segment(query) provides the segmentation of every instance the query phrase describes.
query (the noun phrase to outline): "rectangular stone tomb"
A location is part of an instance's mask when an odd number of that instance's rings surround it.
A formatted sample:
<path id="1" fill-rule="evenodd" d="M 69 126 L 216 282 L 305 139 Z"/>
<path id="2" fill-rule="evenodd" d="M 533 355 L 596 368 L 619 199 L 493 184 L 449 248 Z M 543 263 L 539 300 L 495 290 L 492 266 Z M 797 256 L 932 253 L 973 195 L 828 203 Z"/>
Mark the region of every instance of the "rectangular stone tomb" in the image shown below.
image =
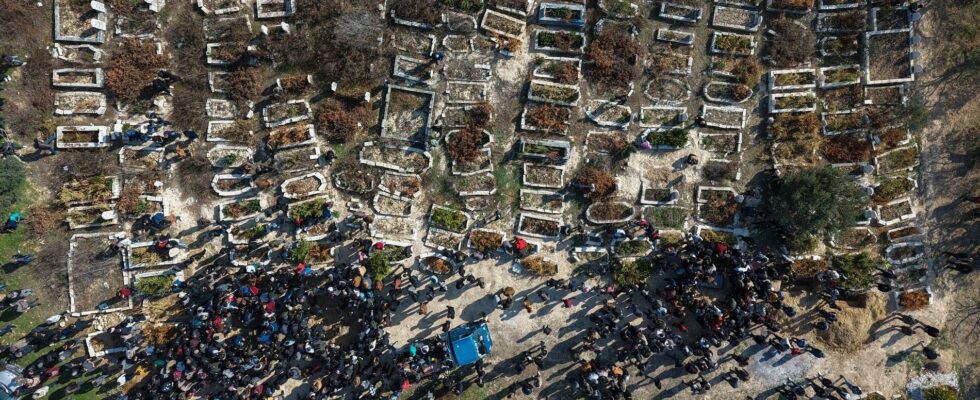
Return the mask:
<path id="1" fill-rule="evenodd" d="M 564 163 L 569 159 L 571 151 L 571 145 L 568 141 L 558 140 L 537 140 L 521 139 L 519 151 L 524 158 L 540 161 L 555 163 Z"/>
<path id="2" fill-rule="evenodd" d="M 394 59 L 393 70 L 393 76 L 403 79 L 412 83 L 427 85 L 431 85 L 435 80 L 435 75 L 432 69 L 433 65 L 430 61 L 399 55 Z"/>
<path id="3" fill-rule="evenodd" d="M 861 9 L 829 13 L 818 13 L 816 20 L 816 33 L 854 33 L 864 31 L 867 27 L 867 12 Z"/>
<path id="4" fill-rule="evenodd" d="M 157 247 L 155 241 L 147 241 L 145 242 L 133 243 L 125 248 L 123 265 L 126 270 L 149 268 L 156 268 L 180 264 L 186 260 L 187 251 L 179 248 L 162 250 Z M 172 253 L 166 250 L 178 250 Z"/>
<path id="5" fill-rule="evenodd" d="M 478 155 L 475 160 L 462 162 L 452 161 L 451 168 L 452 175 L 458 175 L 463 176 L 489 172 L 493 172 L 493 165 L 492 152 L 490 148 L 483 148 L 478 150 Z"/>
<path id="6" fill-rule="evenodd" d="M 661 41 L 688 46 L 693 45 L 695 38 L 695 34 L 696 33 L 662 28 L 661 29 L 657 29 L 656 38 Z"/>
<path id="7" fill-rule="evenodd" d="M 866 85 L 878 84 L 886 84 L 911 82 L 915 80 L 914 63 L 911 54 L 911 32 L 907 30 L 895 30 L 891 31 L 871 32 L 865 33 L 864 63 L 866 67 L 865 74 Z"/>
<path id="8" fill-rule="evenodd" d="M 702 10 L 700 7 L 683 4 L 676 4 L 665 1 L 660 3 L 659 12 L 659 16 L 665 19 L 693 24 L 698 22 L 702 16 Z"/>
<path id="9" fill-rule="evenodd" d="M 539 62 L 536 60 L 532 75 L 535 78 L 553 80 L 558 83 L 571 84 L 577 83 L 581 79 L 582 61 L 580 58 L 565 57 L 541 57 Z"/>
<path id="10" fill-rule="evenodd" d="M 748 32 L 757 32 L 761 25 L 763 18 L 761 13 L 757 11 L 747 10 L 739 8 L 719 6 L 715 6 L 711 24 L 716 27 Z"/>
<path id="11" fill-rule="evenodd" d="M 560 193 L 551 191 L 530 189 L 520 189 L 520 209 L 548 214 L 561 214 L 564 210 L 564 195 Z"/>
<path id="12" fill-rule="evenodd" d="M 574 54 L 582 54 L 584 50 L 586 42 L 585 35 L 579 32 L 558 30 L 536 29 L 533 35 L 533 43 L 536 50 L 548 52 Z"/>
<path id="13" fill-rule="evenodd" d="M 860 84 L 862 76 L 861 66 L 856 64 L 851 65 L 845 65 L 826 67 L 820 68 L 820 87 L 826 89 Z"/>
<path id="14" fill-rule="evenodd" d="M 256 0 L 256 18 L 259 19 L 282 18 L 290 16 L 295 12 L 295 0 Z"/>
<path id="15" fill-rule="evenodd" d="M 207 131 L 207 136 L 206 141 L 211 142 L 248 142 L 254 133 L 248 128 L 252 125 L 243 121 L 209 121 Z"/>
<path id="16" fill-rule="evenodd" d="M 415 89 L 393 85 L 389 85 L 386 92 L 383 118 L 382 123 L 381 137 L 412 142 L 426 142 L 432 120 L 432 114 L 435 96 L 434 92 Z"/>
<path id="17" fill-rule="evenodd" d="M 457 104 L 472 104 L 484 102 L 488 100 L 487 87 L 487 83 L 477 82 L 447 82 L 447 90 L 446 102 Z"/>
<path id="18" fill-rule="evenodd" d="M 220 196 L 225 197 L 232 197 L 241 195 L 250 192 L 255 186 L 251 175 L 231 174 L 218 174 L 213 177 L 211 185 L 213 190 Z"/>
<path id="19" fill-rule="evenodd" d="M 375 196 L 372 203 L 374 211 L 382 215 L 386 215 L 398 217 L 410 217 L 413 209 L 413 200 L 409 198 L 405 198 L 395 195 L 388 194 L 380 191 Z"/>
<path id="20" fill-rule="evenodd" d="M 518 220 L 516 232 L 518 234 L 542 239 L 555 240 L 559 238 L 560 234 L 560 228 L 563 221 L 559 218 L 526 213 L 521 213 Z"/>
<path id="21" fill-rule="evenodd" d="M 237 36 L 251 32 L 251 23 L 246 15 L 240 15 L 225 17 L 204 19 L 204 28 L 206 40 L 210 43 L 220 42 L 228 40 L 232 40 Z"/>
<path id="22" fill-rule="evenodd" d="M 52 86 L 62 88 L 87 88 L 95 89 L 103 87 L 104 83 L 103 76 L 103 70 L 100 68 L 67 68 L 63 69 L 56 69 L 52 71 Z"/>
<path id="23" fill-rule="evenodd" d="M 100 49 L 94 46 L 88 44 L 72 45 L 64 45 L 56 42 L 52 47 L 52 54 L 54 57 L 67 62 L 79 64 L 95 64 L 101 62 L 104 52 Z"/>
<path id="24" fill-rule="evenodd" d="M 237 0 L 197 0 L 197 5 L 205 14 L 224 15 L 238 12 L 242 10 L 242 3 Z"/>
<path id="25" fill-rule="evenodd" d="M 70 149 L 71 148 L 95 148 L 108 147 L 111 143 L 107 126 L 60 126 L 56 128 L 56 144 L 58 148 Z"/>
<path id="26" fill-rule="evenodd" d="M 718 54 L 740 56 L 749 56 L 754 54 L 756 47 L 756 43 L 755 36 L 724 32 L 713 32 L 712 35 L 709 50 L 714 54 Z"/>
<path id="27" fill-rule="evenodd" d="M 414 174 L 422 173 L 432 166 L 432 157 L 428 152 L 417 148 L 402 146 L 397 146 L 382 144 L 376 144 L 372 142 L 365 142 L 359 156 L 360 163 L 403 173 Z"/>
<path id="28" fill-rule="evenodd" d="M 633 114 L 631 108 L 611 101 L 601 100 L 591 100 L 586 108 L 586 116 L 592 121 L 598 125 L 604 127 L 622 129 L 627 129 L 631 122 Z"/>
<path id="29" fill-rule="evenodd" d="M 55 107 L 54 114 L 61 116 L 86 115 L 103 115 L 107 109 L 107 102 L 105 94 L 96 92 L 56 92 L 54 95 Z"/>
<path id="30" fill-rule="evenodd" d="M 214 119 L 219 119 L 232 120 L 236 118 L 237 114 L 237 107 L 235 103 L 229 100 L 212 98 L 206 100 L 206 113 L 209 118 Z"/>
<path id="31" fill-rule="evenodd" d="M 802 69 L 773 70 L 769 72 L 767 85 L 770 91 L 777 90 L 785 90 L 790 89 L 794 90 L 805 89 L 815 89 L 817 80 L 816 70 L 812 68 L 805 68 Z"/>
<path id="32" fill-rule="evenodd" d="M 775 93 L 771 94 L 768 103 L 768 110 L 770 114 L 792 112 L 794 113 L 816 111 L 816 97 L 813 92 L 807 91 L 805 92 L 781 93 Z"/>
<path id="33" fill-rule="evenodd" d="M 564 188 L 564 168 L 560 166 L 534 164 L 532 163 L 523 163 L 523 169 L 522 182 L 524 186 L 558 189 Z"/>
<path id="34" fill-rule="evenodd" d="M 546 132 L 551 134 L 566 135 L 571 117 L 571 110 L 566 107 L 557 106 L 552 104 L 544 104 L 531 102 L 527 102 L 521 115 L 520 128 L 526 131 Z"/>
<path id="35" fill-rule="evenodd" d="M 526 20 L 515 18 L 503 13 L 488 9 L 485 12 L 480 26 L 485 30 L 492 33 L 520 40 L 524 40 L 523 36 L 526 25 Z"/>
<path id="36" fill-rule="evenodd" d="M 581 96 L 579 87 L 575 85 L 568 85 L 549 82 L 541 80 L 532 80 L 529 85 L 528 100 L 566 106 L 576 106 Z"/>
<path id="37" fill-rule="evenodd" d="M 301 147 L 310 145 L 316 143 L 316 135 L 314 125 L 305 123 L 299 123 L 276 127 L 270 130 L 270 134 L 267 142 L 271 147 L 277 151 L 297 147 Z"/>
<path id="38" fill-rule="evenodd" d="M 721 107 L 708 105 L 704 105 L 701 112 L 701 116 L 704 120 L 704 125 L 721 129 L 740 129 L 744 128 L 746 119 L 746 109 L 737 107 Z"/>
<path id="39" fill-rule="evenodd" d="M 319 167 L 320 163 L 321 152 L 319 146 L 314 146 L 291 148 L 277 151 L 274 156 L 273 167 L 281 173 L 289 173 L 303 171 Z"/>
<path id="40" fill-rule="evenodd" d="M 127 285 L 129 281 L 121 266 L 122 256 L 111 256 L 107 257 L 103 254 L 104 250 L 113 246 L 115 241 L 113 237 L 117 235 L 121 236 L 123 232 L 106 232 L 102 233 L 78 234 L 72 236 L 69 242 L 69 248 L 67 258 L 67 271 L 69 304 L 68 311 L 75 316 L 115 312 L 132 308 L 131 298 L 127 301 L 118 302 L 114 306 L 104 310 L 99 310 L 99 305 L 113 299 L 115 295 L 115 289 Z"/>
<path id="41" fill-rule="evenodd" d="M 310 105 L 306 100 L 291 100 L 284 103 L 276 103 L 266 106 L 262 111 L 262 116 L 265 126 L 271 128 L 286 125 L 309 119 L 312 112 Z"/>
<path id="42" fill-rule="evenodd" d="M 91 205 L 74 207 L 67 210 L 66 219 L 70 230 L 95 228 L 114 225 L 118 223 L 118 217 L 115 211 L 115 203 L 104 203 Z"/>
<path id="43" fill-rule="evenodd" d="M 318 195 L 325 191 L 329 181 L 319 172 L 311 173 L 288 179 L 283 182 L 280 187 L 284 197 L 288 199 L 296 199 Z"/>
<path id="44" fill-rule="evenodd" d="M 581 27 L 585 25 L 585 21 L 586 9 L 584 5 L 580 4 L 552 3 L 542 3 L 539 5 L 538 18 L 538 23 L 542 24 L 575 27 Z"/>
<path id="45" fill-rule="evenodd" d="M 67 42 L 101 44 L 105 42 L 106 33 L 107 13 L 94 10 L 90 2 L 70 0 L 55 0 L 53 4 L 54 14 L 53 18 L 54 28 L 54 41 L 59 42 Z"/>
<path id="46" fill-rule="evenodd" d="M 458 176 L 453 179 L 453 187 L 460 196 L 489 196 L 496 193 L 496 179 L 494 175 L 488 172 L 462 176 Z"/>
<path id="47" fill-rule="evenodd" d="M 379 239 L 412 240 L 416 238 L 419 229 L 420 223 L 419 219 L 384 216 L 376 216 L 373 223 L 369 226 L 371 237 Z"/>

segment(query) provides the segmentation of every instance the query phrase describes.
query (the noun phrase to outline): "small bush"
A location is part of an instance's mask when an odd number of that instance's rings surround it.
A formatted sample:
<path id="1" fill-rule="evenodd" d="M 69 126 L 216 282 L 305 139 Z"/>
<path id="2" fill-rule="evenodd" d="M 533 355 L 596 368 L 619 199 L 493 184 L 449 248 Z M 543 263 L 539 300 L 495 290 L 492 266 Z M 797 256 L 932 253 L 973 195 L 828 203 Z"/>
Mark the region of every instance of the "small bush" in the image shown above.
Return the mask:
<path id="1" fill-rule="evenodd" d="M 526 270 L 539 276 L 551 276 L 556 274 L 558 267 L 556 263 L 547 260 L 540 256 L 529 256 L 521 260 L 521 264 Z"/>
<path id="2" fill-rule="evenodd" d="M 625 262 L 619 270 L 615 272 L 614 277 L 615 282 L 621 285 L 645 285 L 652 272 L 652 262 L 646 258 Z"/>
<path id="3" fill-rule="evenodd" d="M 549 104 L 537 106 L 529 109 L 526 118 L 526 122 L 531 125 L 538 128 L 551 131 L 564 131 L 567 127 L 566 121 L 569 116 L 569 111 L 564 108 Z"/>
<path id="4" fill-rule="evenodd" d="M 365 260 L 364 265 L 366 268 L 369 275 L 374 281 L 379 282 L 388 276 L 391 272 L 391 262 L 389 256 L 386 252 L 374 252 L 369 258 Z"/>
<path id="5" fill-rule="evenodd" d="M 637 61 L 641 55 L 642 50 L 640 46 L 625 29 L 616 29 L 607 25 L 593 40 L 586 51 L 592 67 L 590 71 L 591 78 L 597 82 L 614 87 L 625 87 L 628 82 L 632 82 L 638 74 Z"/>
<path id="6" fill-rule="evenodd" d="M 688 131 L 681 129 L 669 129 L 671 130 L 657 131 L 652 131 L 647 136 L 647 140 L 654 146 L 667 146 L 675 148 L 679 148 L 685 146 L 688 141 Z"/>
<path id="7" fill-rule="evenodd" d="M 455 210 L 451 210 L 443 208 L 436 208 L 432 211 L 431 218 L 431 222 L 433 226 L 450 231 L 457 232 L 461 232 L 466 228 L 467 218 L 463 213 Z"/>
<path id="8" fill-rule="evenodd" d="M 227 76 L 226 80 L 230 97 L 235 100 L 241 103 L 246 103 L 250 101 L 255 101 L 261 93 L 261 76 L 257 68 L 247 67 L 242 67 L 233 71 Z"/>
<path id="9" fill-rule="evenodd" d="M 341 143 L 348 143 L 354 141 L 364 131 L 364 127 L 358 125 L 360 121 L 366 120 L 369 112 L 364 106 L 349 107 L 337 100 L 330 99 L 325 101 L 317 114 L 318 127 L 320 134 L 332 142 Z"/>
<path id="10" fill-rule="evenodd" d="M 855 254 L 843 254 L 833 256 L 832 260 L 833 268 L 842 274 L 848 279 L 841 285 L 845 288 L 855 290 L 863 290 L 871 287 L 875 281 L 875 267 L 880 262 L 877 258 L 868 253 L 862 252 Z"/>
<path id="11" fill-rule="evenodd" d="M 159 295 L 170 291 L 174 281 L 174 277 L 170 275 L 157 275 L 159 276 L 146 277 L 138 280 L 135 285 L 135 289 L 145 295 L 150 296 Z"/>
<path id="12" fill-rule="evenodd" d="M 924 400 L 959 400 L 960 398 L 958 394 L 954 388 L 947 386 L 935 386 L 923 390 L 923 394 Z"/>

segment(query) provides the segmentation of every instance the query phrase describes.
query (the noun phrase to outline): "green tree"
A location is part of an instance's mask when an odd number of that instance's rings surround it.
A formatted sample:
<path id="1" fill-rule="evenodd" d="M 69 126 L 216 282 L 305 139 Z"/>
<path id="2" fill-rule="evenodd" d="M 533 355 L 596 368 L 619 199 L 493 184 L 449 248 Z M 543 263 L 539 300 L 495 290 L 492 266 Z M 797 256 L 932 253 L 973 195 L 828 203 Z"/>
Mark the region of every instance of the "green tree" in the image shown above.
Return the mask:
<path id="1" fill-rule="evenodd" d="M 781 178 L 771 194 L 766 198 L 765 207 L 773 222 L 768 226 L 781 227 L 788 234 L 790 241 L 797 237 L 816 236 L 836 233 L 846 228 L 853 226 L 854 222 L 861 214 L 867 201 L 866 196 L 857 182 L 846 177 L 830 166 L 791 172 Z"/>
<path id="2" fill-rule="evenodd" d="M 381 281 L 391 273 L 391 268 L 390 255 L 383 251 L 375 251 L 369 258 L 365 260 L 364 264 L 370 277 L 375 281 Z"/>
<path id="3" fill-rule="evenodd" d="M 12 157 L 0 159 L 0 212 L 5 212 L 18 201 L 20 193 L 24 186 L 26 179 L 26 173 L 22 162 Z"/>

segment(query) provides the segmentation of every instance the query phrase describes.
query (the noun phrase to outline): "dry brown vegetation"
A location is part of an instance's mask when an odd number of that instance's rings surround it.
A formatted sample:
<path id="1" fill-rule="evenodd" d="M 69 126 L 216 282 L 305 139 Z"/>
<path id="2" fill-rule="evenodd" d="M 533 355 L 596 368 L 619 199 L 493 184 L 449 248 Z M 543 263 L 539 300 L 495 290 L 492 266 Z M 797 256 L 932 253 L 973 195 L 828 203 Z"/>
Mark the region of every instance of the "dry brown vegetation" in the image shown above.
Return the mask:
<path id="1" fill-rule="evenodd" d="M 207 127 L 207 118 L 205 109 L 206 97 L 199 94 L 209 92 L 207 70 L 204 64 L 203 55 L 205 51 L 206 41 L 201 29 L 203 22 L 200 14 L 190 9 L 191 5 L 178 3 L 167 6 L 175 8 L 171 14 L 172 18 L 164 24 L 164 38 L 171 44 L 170 48 L 178 62 L 174 63 L 173 71 L 181 77 L 180 81 L 173 84 L 173 110 L 171 118 L 175 125 L 181 128 L 202 131 Z"/>
<path id="2" fill-rule="evenodd" d="M 465 162 L 474 161 L 479 157 L 480 153 L 479 149 L 482 142 L 483 134 L 481 130 L 474 127 L 467 127 L 454 133 L 446 143 L 446 149 L 449 156 L 456 162 Z"/>
<path id="3" fill-rule="evenodd" d="M 227 77 L 228 90 L 231 98 L 241 103 L 246 103 L 249 101 L 255 101 L 261 93 L 261 75 L 257 68 L 249 67 L 240 67 L 230 73 Z"/>
<path id="4" fill-rule="evenodd" d="M 773 64 L 780 67 L 792 67 L 803 63 L 814 50 L 813 45 L 809 45 L 815 41 L 812 33 L 804 27 L 785 17 L 781 17 L 770 22 L 770 28 L 778 34 L 772 40 L 766 41 L 769 43 L 768 50 L 769 55 Z"/>
<path id="5" fill-rule="evenodd" d="M 567 126 L 566 121 L 569 116 L 569 110 L 550 104 L 545 104 L 528 109 L 526 120 L 529 124 L 544 130 L 563 131 Z"/>
<path id="6" fill-rule="evenodd" d="M 592 166 L 585 166 L 578 170 L 573 180 L 574 183 L 585 186 L 591 186 L 595 189 L 585 195 L 588 199 L 594 200 L 607 197 L 615 192 L 616 181 L 614 177 L 606 171 Z"/>
<path id="7" fill-rule="evenodd" d="M 590 75 L 596 82 L 615 87 L 620 87 L 633 80 L 638 74 L 638 62 L 642 49 L 625 28 L 616 28 L 607 26 L 601 33 L 597 35 L 589 45 L 587 52 L 591 64 Z"/>
<path id="8" fill-rule="evenodd" d="M 105 84 L 110 93 L 120 100 L 129 101 L 136 100 L 144 88 L 151 84 L 156 77 L 159 70 L 166 66 L 166 59 L 163 55 L 157 54 L 157 46 L 150 41 L 144 42 L 134 38 L 130 38 L 123 41 L 121 47 L 114 49 L 106 74 Z"/>
<path id="9" fill-rule="evenodd" d="M 322 136 L 333 142 L 342 143 L 348 143 L 354 141 L 360 134 L 364 132 L 364 123 L 370 116 L 370 111 L 364 105 L 349 106 L 340 101 L 333 99 L 329 99 L 324 102 L 317 114 L 317 127 Z M 359 122 L 363 126 L 357 126 Z"/>

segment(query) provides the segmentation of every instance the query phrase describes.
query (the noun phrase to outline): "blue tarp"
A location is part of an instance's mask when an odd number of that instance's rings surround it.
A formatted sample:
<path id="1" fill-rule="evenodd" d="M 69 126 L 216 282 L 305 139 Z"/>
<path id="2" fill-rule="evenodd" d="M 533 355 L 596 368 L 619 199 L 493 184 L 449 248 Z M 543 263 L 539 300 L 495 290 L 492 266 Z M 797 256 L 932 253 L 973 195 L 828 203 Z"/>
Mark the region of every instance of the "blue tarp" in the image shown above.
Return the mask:
<path id="1" fill-rule="evenodd" d="M 480 324 L 470 324 L 454 329 L 447 333 L 447 340 L 455 362 L 457 366 L 461 366 L 474 363 L 490 353 L 492 346 L 492 341 L 490 337 L 488 327 L 484 322 Z"/>

